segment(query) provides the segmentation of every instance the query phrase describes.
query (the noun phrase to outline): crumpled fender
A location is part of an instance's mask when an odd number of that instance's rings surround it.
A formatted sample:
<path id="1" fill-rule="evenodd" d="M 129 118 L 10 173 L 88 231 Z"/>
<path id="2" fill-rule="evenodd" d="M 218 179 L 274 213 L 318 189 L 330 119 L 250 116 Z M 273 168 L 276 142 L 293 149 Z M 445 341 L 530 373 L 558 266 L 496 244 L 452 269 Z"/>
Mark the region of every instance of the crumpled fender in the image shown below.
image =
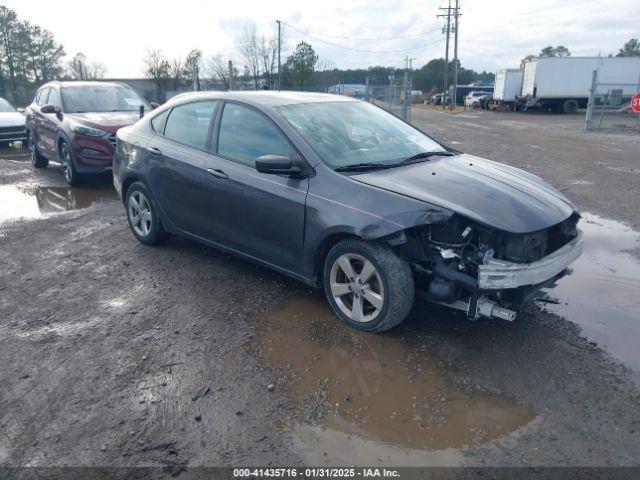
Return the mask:
<path id="1" fill-rule="evenodd" d="M 326 243 L 339 236 L 349 235 L 368 240 L 379 239 L 419 225 L 440 224 L 449 220 L 455 213 L 451 210 L 406 196 L 383 190 L 347 179 L 340 183 L 334 182 L 325 182 L 319 176 L 311 179 L 306 204 L 304 252 L 305 264 L 303 265 L 304 275 L 313 279 L 317 273 L 317 256 L 325 252 Z"/>

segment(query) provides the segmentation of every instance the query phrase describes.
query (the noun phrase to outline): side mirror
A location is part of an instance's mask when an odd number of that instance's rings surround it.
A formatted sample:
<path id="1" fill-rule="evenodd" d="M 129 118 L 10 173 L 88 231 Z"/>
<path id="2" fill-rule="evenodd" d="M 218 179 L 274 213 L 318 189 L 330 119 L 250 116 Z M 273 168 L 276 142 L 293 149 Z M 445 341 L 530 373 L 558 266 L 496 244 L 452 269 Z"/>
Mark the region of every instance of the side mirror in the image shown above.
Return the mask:
<path id="1" fill-rule="evenodd" d="M 51 104 L 47 104 L 41 107 L 41 112 L 46 114 L 59 113 L 59 109 L 58 107 Z"/>
<path id="2" fill-rule="evenodd" d="M 272 155 L 264 155 L 255 159 L 255 167 L 258 172 L 269 174 L 288 175 L 293 178 L 299 178 L 308 175 L 308 169 L 306 164 L 298 158 L 292 158 L 284 156 Z"/>
<path id="3" fill-rule="evenodd" d="M 155 102 L 151 101 L 153 102 L 149 102 L 149 104 L 152 110 L 153 110 L 159 107 L 160 105 L 159 103 Z"/>

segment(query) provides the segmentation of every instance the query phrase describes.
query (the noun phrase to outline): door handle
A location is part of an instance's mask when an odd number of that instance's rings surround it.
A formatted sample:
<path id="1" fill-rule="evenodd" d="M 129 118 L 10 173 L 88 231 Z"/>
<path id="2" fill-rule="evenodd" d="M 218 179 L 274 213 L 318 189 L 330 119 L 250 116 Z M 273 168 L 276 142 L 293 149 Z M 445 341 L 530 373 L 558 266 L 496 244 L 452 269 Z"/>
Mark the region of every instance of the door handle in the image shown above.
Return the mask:
<path id="1" fill-rule="evenodd" d="M 229 178 L 228 175 L 221 170 L 208 168 L 207 171 L 209 174 L 218 178 L 224 179 L 228 179 Z"/>
<path id="2" fill-rule="evenodd" d="M 156 156 L 160 156 L 162 155 L 162 151 L 156 147 L 149 147 L 148 150 L 152 155 Z"/>

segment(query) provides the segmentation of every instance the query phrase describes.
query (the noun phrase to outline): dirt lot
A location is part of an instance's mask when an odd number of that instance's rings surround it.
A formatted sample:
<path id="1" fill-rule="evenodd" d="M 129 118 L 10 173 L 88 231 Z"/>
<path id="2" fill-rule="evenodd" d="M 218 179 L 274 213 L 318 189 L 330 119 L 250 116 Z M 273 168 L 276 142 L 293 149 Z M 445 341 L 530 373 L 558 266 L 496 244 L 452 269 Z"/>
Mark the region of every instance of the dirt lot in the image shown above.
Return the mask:
<path id="1" fill-rule="evenodd" d="M 385 335 L 366 335 L 342 326 L 333 318 L 321 295 L 283 276 L 177 237 L 158 249 L 141 246 L 127 229 L 124 211 L 106 177 L 80 189 L 65 189 L 58 166 L 34 172 L 23 152 L 10 151 L 0 154 L 0 407 L 0 465 L 162 466 L 174 474 L 194 465 L 422 465 L 615 466 L 640 464 L 640 398 L 637 312 L 640 262 L 625 251 L 637 250 L 640 203 L 639 135 L 583 134 L 578 117 L 507 114 L 448 114 L 415 108 L 414 121 L 455 148 L 531 170 L 560 188 L 586 213 L 587 251 L 571 276 L 552 293 L 559 303 L 533 305 L 513 323 L 485 320 L 473 322 L 446 309 L 417 304 L 407 322 Z"/>

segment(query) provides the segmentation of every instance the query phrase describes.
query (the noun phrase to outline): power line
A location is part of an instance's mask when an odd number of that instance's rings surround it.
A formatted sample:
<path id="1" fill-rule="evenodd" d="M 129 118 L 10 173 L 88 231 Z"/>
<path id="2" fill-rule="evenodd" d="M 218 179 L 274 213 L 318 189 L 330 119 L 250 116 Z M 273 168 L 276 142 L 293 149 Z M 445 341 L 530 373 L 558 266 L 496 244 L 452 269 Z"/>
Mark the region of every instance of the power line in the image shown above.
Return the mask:
<path id="1" fill-rule="evenodd" d="M 433 44 L 438 43 L 443 40 L 441 38 L 433 42 L 425 44 L 421 44 L 413 47 L 393 50 L 381 50 L 359 49 L 353 48 L 327 41 L 303 31 L 285 22 L 281 22 L 293 30 L 314 40 L 334 47 L 356 52 L 362 53 L 385 54 L 392 54 L 410 51 L 420 49 Z"/>
<path id="2" fill-rule="evenodd" d="M 332 38 L 345 40 L 360 41 L 384 41 L 404 39 L 421 37 L 440 30 L 440 27 L 430 30 L 421 33 L 409 35 L 402 36 L 388 37 L 374 37 L 370 38 L 356 37 L 349 37 L 332 35 L 322 34 L 313 34 L 319 37 Z M 295 30 L 308 36 L 312 36 L 312 34 L 287 24 L 291 28 Z"/>

